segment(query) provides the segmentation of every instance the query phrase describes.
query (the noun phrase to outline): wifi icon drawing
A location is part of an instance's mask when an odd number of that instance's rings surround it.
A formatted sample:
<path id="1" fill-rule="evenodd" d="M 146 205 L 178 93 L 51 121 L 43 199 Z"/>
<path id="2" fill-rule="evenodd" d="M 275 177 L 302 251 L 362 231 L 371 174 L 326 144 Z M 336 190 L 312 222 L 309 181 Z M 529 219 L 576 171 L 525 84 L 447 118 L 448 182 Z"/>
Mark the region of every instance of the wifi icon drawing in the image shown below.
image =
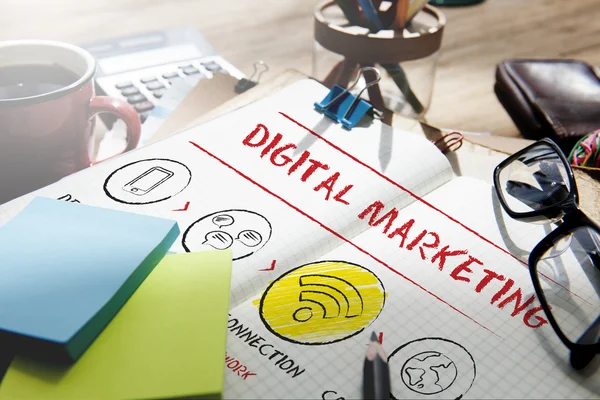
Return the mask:
<path id="1" fill-rule="evenodd" d="M 385 292 L 381 281 L 369 270 L 361 266 L 343 261 L 322 261 L 304 265 L 290 271 L 280 277 L 266 289 L 261 299 L 259 309 L 261 318 L 267 328 L 282 339 L 299 344 L 316 345 L 341 341 L 357 334 L 374 321 L 382 310 L 385 300 Z"/>
<path id="2" fill-rule="evenodd" d="M 363 314 L 364 304 L 360 292 L 349 282 L 341 278 L 334 276 L 322 274 L 303 275 L 299 279 L 299 286 L 306 288 L 300 292 L 299 301 L 302 304 L 309 302 L 312 305 L 299 308 L 293 315 L 294 319 L 299 322 L 305 322 L 313 317 L 312 306 L 313 303 L 322 309 L 322 318 L 336 318 L 343 314 L 347 318 L 357 317 Z M 342 286 L 343 290 L 337 288 L 336 286 Z"/>

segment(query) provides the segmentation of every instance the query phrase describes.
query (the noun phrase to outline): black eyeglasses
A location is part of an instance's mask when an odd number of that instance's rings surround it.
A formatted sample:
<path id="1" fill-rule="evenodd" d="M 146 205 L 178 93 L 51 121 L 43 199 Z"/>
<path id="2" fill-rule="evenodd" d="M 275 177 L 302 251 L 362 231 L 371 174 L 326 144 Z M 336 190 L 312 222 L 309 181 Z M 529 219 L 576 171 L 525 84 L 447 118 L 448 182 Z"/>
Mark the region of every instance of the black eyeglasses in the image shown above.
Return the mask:
<path id="1" fill-rule="evenodd" d="M 494 185 L 502 207 L 513 218 L 532 222 L 551 221 L 560 225 L 537 244 L 529 256 L 529 268 L 535 291 L 549 322 L 562 342 L 570 349 L 570 363 L 576 370 L 585 367 L 600 351 L 600 227 L 587 217 L 578 207 L 578 193 L 573 172 L 564 155 L 556 144 L 549 139 L 543 139 L 514 154 L 497 166 L 494 172 Z"/>

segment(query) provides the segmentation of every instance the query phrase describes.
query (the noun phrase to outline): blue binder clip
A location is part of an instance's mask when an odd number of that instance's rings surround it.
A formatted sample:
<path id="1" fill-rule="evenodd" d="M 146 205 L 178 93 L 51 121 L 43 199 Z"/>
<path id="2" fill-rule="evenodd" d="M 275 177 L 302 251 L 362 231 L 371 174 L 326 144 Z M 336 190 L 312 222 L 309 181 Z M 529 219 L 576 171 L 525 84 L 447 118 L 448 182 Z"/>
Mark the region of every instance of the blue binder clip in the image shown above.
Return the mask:
<path id="1" fill-rule="evenodd" d="M 346 89 L 336 84 L 321 102 L 314 102 L 315 109 L 329 117 L 335 121 L 341 123 L 343 127 L 349 130 L 353 128 L 362 118 L 366 113 L 377 114 L 372 105 L 361 98 L 362 93 L 370 87 L 377 84 L 380 80 L 380 73 L 375 67 L 364 67 L 360 69 L 354 82 Z M 361 74 L 369 70 L 374 71 L 377 77 L 374 81 L 368 82 L 364 88 L 355 96 L 349 92 L 356 86 L 360 79 Z"/>

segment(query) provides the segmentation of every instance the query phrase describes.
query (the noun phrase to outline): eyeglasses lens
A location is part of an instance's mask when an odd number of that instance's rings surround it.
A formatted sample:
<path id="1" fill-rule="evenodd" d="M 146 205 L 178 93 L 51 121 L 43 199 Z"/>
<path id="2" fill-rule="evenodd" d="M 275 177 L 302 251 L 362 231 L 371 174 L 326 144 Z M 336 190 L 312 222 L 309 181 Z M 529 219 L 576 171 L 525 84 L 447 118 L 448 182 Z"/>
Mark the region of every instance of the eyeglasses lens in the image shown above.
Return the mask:
<path id="1" fill-rule="evenodd" d="M 500 187 L 507 206 L 514 212 L 522 213 L 541 210 L 559 203 L 567 198 L 570 191 L 570 187 L 567 169 L 559 155 L 553 148 L 543 143 L 534 147 L 503 168 L 499 174 Z"/>
<path id="2" fill-rule="evenodd" d="M 568 234 L 557 239 L 553 245 L 540 259 L 536 267 L 538 276 L 545 298 L 551 309 L 551 313 L 563 333 L 571 343 L 592 344 L 597 342 L 600 336 L 600 234 L 591 227 L 578 227 Z"/>

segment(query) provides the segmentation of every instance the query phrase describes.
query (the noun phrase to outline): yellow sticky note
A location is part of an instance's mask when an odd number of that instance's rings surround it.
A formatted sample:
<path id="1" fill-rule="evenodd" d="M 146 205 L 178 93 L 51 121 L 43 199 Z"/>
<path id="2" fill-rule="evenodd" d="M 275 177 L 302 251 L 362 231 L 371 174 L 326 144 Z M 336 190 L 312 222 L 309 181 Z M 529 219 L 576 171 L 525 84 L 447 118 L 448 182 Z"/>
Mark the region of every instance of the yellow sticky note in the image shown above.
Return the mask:
<path id="1" fill-rule="evenodd" d="M 200 397 L 220 398 L 223 387 L 232 255 L 230 251 L 211 251 L 207 252 L 168 255 L 160 262 L 95 341 L 75 364 L 69 367 L 35 361 L 19 356 L 13 361 L 0 385 L 0 398 L 89 399 L 95 398 L 110 399 Z"/>

